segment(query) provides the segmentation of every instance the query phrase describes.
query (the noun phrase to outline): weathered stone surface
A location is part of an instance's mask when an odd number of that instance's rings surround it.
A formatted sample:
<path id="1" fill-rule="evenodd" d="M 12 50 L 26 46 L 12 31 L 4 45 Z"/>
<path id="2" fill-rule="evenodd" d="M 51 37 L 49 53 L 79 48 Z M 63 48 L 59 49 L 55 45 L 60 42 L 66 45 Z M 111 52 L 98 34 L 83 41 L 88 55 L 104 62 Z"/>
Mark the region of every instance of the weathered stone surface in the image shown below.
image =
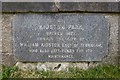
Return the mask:
<path id="1" fill-rule="evenodd" d="M 110 15 L 106 15 L 105 18 L 106 18 L 108 23 L 109 23 L 110 28 L 108 29 L 110 29 L 109 42 L 109 54 L 104 57 L 102 61 L 104 62 L 102 63 L 113 64 L 118 64 L 118 40 L 119 42 L 118 38 L 119 34 L 118 36 L 119 30 L 118 32 L 119 26 L 119 15 L 117 14 L 108 14 Z"/>
<path id="2" fill-rule="evenodd" d="M 88 11 L 93 12 L 119 12 L 118 3 L 119 2 L 61 2 L 60 5 L 60 9 L 58 10 L 63 11 L 85 11 L 90 12 Z"/>
<path id="3" fill-rule="evenodd" d="M 64 63 L 56 62 L 46 62 L 45 64 L 49 70 L 56 71 L 67 71 L 70 66 L 69 63 L 62 62 Z"/>
<path id="4" fill-rule="evenodd" d="M 109 39 L 110 37 L 109 42 L 110 42 L 109 47 L 109 52 L 113 52 L 117 53 L 118 49 L 118 32 L 119 24 L 118 26 L 119 22 L 118 23 L 119 16 L 117 14 L 115 15 L 106 15 L 105 18 L 106 18 L 108 23 L 109 23 L 110 29 L 110 35 Z"/>
<path id="5" fill-rule="evenodd" d="M 0 0 L 0 53 L 2 53 L 2 24 L 1 26 L 2 22 L 2 12 L 1 14 L 2 10 L 2 2 Z M 1 61 L 1 60 L 0 59 L 0 61 Z"/>
<path id="6" fill-rule="evenodd" d="M 88 68 L 94 68 L 100 65 L 100 62 L 89 62 L 88 64 Z M 87 66 L 86 68 L 82 67 L 85 69 L 87 69 Z"/>
<path id="7" fill-rule="evenodd" d="M 11 66 L 15 65 L 16 61 L 17 62 L 14 56 L 15 55 L 13 55 L 9 53 L 4 53 L 6 54 L 2 54 L 2 64 L 7 66 Z"/>
<path id="8" fill-rule="evenodd" d="M 32 63 L 27 63 L 17 62 L 15 66 L 16 66 L 21 70 L 25 71 L 36 70 L 36 65 Z"/>
<path id="9" fill-rule="evenodd" d="M 61 63 L 47 62 L 45 63 L 38 63 L 37 66 L 37 71 L 45 71 L 49 70 L 54 71 L 68 71 L 69 66 L 70 67 L 69 63 L 64 63 L 66 62 Z"/>
<path id="10" fill-rule="evenodd" d="M 43 0 L 45 1 L 41 0 L 19 0 L 21 1 L 15 0 L 0 0 L 3 2 L 53 2 L 57 1 L 62 2 L 119 2 L 119 0 Z"/>
<path id="11" fill-rule="evenodd" d="M 61 0 L 58 2 L 57 1 L 58 5 L 57 6 L 55 1 L 51 2 L 27 2 L 29 1 L 25 2 L 5 2 L 1 3 L 4 5 L 2 5 L 3 9 L 2 8 L 3 12 L 58 12 L 58 10 L 63 11 L 86 11 L 90 12 L 88 11 L 93 12 L 120 12 L 119 7 L 118 9 L 119 3 L 118 1 L 112 2 L 101 2 L 103 1 L 99 2 L 85 2 L 87 1 L 83 2 L 79 2 L 75 1 L 71 2 L 61 2 Z"/>
<path id="12" fill-rule="evenodd" d="M 80 69 L 84 69 L 85 70 L 89 68 L 89 67 L 88 63 L 82 62 L 84 63 L 80 62 L 82 63 L 76 63 L 76 67 Z"/>
<path id="13" fill-rule="evenodd" d="M 34 70 L 35 72 L 35 70 L 38 71 L 69 71 L 71 67 L 72 68 L 75 69 L 73 68 L 77 69 L 76 68 L 87 70 L 86 69 L 95 67 L 99 64 L 95 63 L 92 63 L 92 62 L 88 64 L 87 62 L 75 63 L 60 62 L 56 63 L 57 62 L 51 62 L 39 63 L 35 64 L 37 63 L 27 63 L 17 62 L 16 65 L 18 68 L 24 71 Z"/>
<path id="14" fill-rule="evenodd" d="M 109 55 L 107 56 L 103 59 L 101 63 L 104 64 L 105 64 L 118 65 L 119 63 L 119 57 L 120 56 L 116 55 L 111 56 L 113 55 Z M 113 54 L 114 54 L 114 53 L 113 52 Z"/>
<path id="15" fill-rule="evenodd" d="M 79 14 L 68 13 L 64 14 L 29 14 L 17 15 L 14 19 L 12 23 L 13 29 L 13 51 L 16 57 L 21 61 L 34 61 L 32 62 L 41 61 L 100 61 L 104 56 L 108 54 L 108 47 L 109 27 L 107 22 L 105 18 L 105 15 L 101 14 Z"/>
<path id="16" fill-rule="evenodd" d="M 2 52 L 5 53 L 12 53 L 12 38 L 11 25 L 12 20 L 13 16 L 13 14 L 8 14 L 10 15 L 6 14 L 3 14 L 2 17 Z"/>
<path id="17" fill-rule="evenodd" d="M 3 2 L 2 5 L 2 11 L 5 12 L 52 12 L 57 11 L 57 9 L 55 5 L 54 6 L 54 2 Z"/>
<path id="18" fill-rule="evenodd" d="M 54 68 L 55 71 L 68 71 L 70 66 L 69 67 L 69 63 L 62 63 L 60 64 L 59 64 L 55 67 Z"/>
<path id="19" fill-rule="evenodd" d="M 47 69 L 46 65 L 39 63 L 37 65 L 37 71 L 46 71 L 50 69 Z"/>
<path id="20" fill-rule="evenodd" d="M 118 47 L 119 45 L 118 50 L 118 64 L 120 69 L 120 16 L 119 14 L 118 23 Z M 119 4 L 119 10 L 120 8 L 120 2 Z"/>

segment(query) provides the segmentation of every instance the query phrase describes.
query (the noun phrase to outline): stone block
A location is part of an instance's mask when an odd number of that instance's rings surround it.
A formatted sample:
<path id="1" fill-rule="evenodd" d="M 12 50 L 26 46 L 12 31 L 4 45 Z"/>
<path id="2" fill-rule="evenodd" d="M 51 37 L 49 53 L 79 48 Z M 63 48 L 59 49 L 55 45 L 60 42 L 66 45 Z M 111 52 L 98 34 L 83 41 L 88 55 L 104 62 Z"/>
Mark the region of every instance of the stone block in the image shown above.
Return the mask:
<path id="1" fill-rule="evenodd" d="M 53 61 L 58 61 L 56 62 L 63 61 L 69 61 L 67 62 L 74 61 L 101 61 L 101 58 L 108 54 L 108 50 L 109 30 L 109 26 L 106 17 L 105 19 L 105 14 L 94 14 L 90 13 L 86 14 L 72 13 L 57 13 L 51 14 L 47 13 L 49 14 L 22 14 L 18 15 L 14 18 L 12 23 L 13 39 L 13 52 L 18 60 L 20 61 L 27 62 L 25 61 L 37 62 L 42 61 L 40 62 Z M 114 33 L 114 34 L 118 35 L 115 33 Z"/>
<path id="2" fill-rule="evenodd" d="M 84 11 L 89 12 L 119 12 L 119 8 L 118 7 L 119 3 L 117 2 L 60 2 L 60 6 L 59 10 L 62 11 L 73 11 L 78 12 L 76 11 L 86 12 Z"/>
<path id="3" fill-rule="evenodd" d="M 13 14 L 3 14 L 2 17 L 2 52 L 5 53 L 12 53 L 12 33 L 11 28 L 12 30 L 11 21 L 12 23 Z"/>
<path id="4" fill-rule="evenodd" d="M 4 53 L 6 54 L 1 54 L 2 56 L 2 64 L 6 66 L 14 66 L 15 65 L 17 61 L 15 57 L 13 57 L 15 56 L 9 53 Z"/>
<path id="5" fill-rule="evenodd" d="M 55 5 L 54 6 L 54 2 L 3 2 L 2 5 L 2 11 L 5 12 L 9 12 L 7 13 L 14 12 L 34 12 L 32 13 L 37 12 L 53 12 L 57 11 L 57 9 Z"/>

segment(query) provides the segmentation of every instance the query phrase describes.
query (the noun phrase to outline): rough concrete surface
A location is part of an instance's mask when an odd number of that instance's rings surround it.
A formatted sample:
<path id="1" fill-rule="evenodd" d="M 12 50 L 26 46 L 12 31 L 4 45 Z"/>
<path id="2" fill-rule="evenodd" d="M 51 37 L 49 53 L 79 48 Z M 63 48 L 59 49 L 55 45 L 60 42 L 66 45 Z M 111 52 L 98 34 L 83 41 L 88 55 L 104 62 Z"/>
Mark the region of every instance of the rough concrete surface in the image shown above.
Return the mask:
<path id="1" fill-rule="evenodd" d="M 5 53 L 12 53 L 12 33 L 11 29 L 12 25 L 11 27 L 11 20 L 12 22 L 13 15 L 11 14 L 7 15 L 9 14 L 4 14 L 6 15 L 2 15 L 2 52 Z"/>

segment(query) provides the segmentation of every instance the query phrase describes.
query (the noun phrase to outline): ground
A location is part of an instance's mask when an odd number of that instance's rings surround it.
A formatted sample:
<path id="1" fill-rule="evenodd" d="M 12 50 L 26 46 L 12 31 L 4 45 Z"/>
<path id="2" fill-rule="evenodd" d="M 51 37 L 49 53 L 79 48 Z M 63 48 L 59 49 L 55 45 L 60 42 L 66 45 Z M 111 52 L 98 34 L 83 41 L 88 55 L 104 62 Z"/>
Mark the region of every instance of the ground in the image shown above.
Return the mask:
<path id="1" fill-rule="evenodd" d="M 82 70 L 77 68 L 69 68 L 69 70 L 67 71 L 61 71 L 57 72 L 51 71 L 22 71 L 18 69 L 18 68 L 14 66 L 15 67 L 10 67 L 2 66 L 2 71 L 3 69 L 2 76 L 4 78 L 120 78 L 120 68 L 116 65 L 100 65 L 102 66 L 97 66 L 97 67 L 86 70 Z"/>

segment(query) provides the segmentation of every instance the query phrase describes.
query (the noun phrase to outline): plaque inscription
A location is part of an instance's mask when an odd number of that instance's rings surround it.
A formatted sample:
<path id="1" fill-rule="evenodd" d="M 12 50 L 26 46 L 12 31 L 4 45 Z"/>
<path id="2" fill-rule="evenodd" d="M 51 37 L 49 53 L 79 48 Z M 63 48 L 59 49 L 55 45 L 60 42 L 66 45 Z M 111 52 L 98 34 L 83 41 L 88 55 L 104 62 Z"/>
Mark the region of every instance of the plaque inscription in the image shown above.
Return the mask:
<path id="1" fill-rule="evenodd" d="M 108 52 L 108 27 L 109 27 L 104 15 L 100 14 L 88 14 L 68 13 L 58 13 L 60 14 L 54 13 L 50 14 L 46 13 L 48 14 L 20 14 L 16 16 L 13 20 L 13 51 L 18 60 L 23 61 L 30 61 L 34 62 L 41 61 L 100 61 Z"/>

